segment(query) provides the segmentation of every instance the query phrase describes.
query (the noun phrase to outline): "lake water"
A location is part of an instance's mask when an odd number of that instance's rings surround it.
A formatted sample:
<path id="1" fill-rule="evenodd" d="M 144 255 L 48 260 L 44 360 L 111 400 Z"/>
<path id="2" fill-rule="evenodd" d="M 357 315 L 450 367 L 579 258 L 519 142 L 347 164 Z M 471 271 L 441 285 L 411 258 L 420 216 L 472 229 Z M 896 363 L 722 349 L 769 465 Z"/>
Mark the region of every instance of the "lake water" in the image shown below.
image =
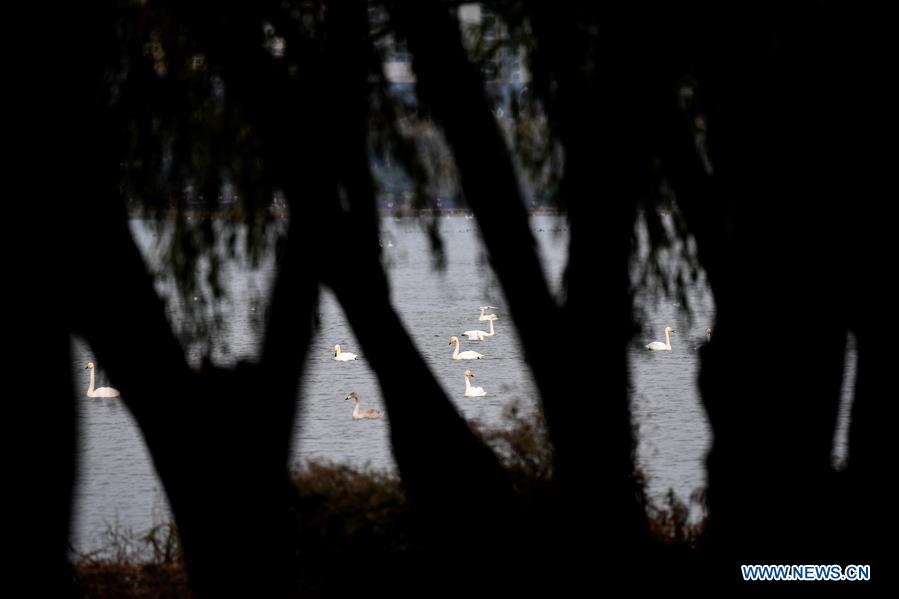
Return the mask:
<path id="1" fill-rule="evenodd" d="M 495 276 L 490 271 L 472 219 L 446 216 L 439 225 L 446 249 L 446 270 L 434 271 L 426 236 L 415 222 L 384 219 L 384 249 L 392 286 L 393 301 L 422 355 L 464 416 L 501 427 L 503 408 L 516 401 L 524 414 L 537 409 L 534 388 Z M 687 294 L 694 316 L 688 320 L 684 309 L 673 300 L 650 301 L 643 296 L 645 336 L 631 350 L 632 409 L 639 432 L 638 460 L 648 479 L 648 494 L 658 501 L 670 488 L 683 500 L 706 483 L 703 462 L 709 443 L 709 430 L 695 387 L 698 364 L 697 347 L 713 321 L 714 305 L 701 283 Z M 326 292 L 319 307 L 320 325 L 313 338 L 300 393 L 301 407 L 295 429 L 294 462 L 325 460 L 384 470 L 394 469 L 385 421 L 352 421 L 352 403 L 343 400 L 351 389 L 361 395 L 363 407 L 384 408 L 375 378 L 334 297 Z M 129 412 L 117 399 L 79 400 L 80 440 L 73 545 L 81 551 L 103 546 L 103 532 L 112 527 L 138 533 L 167 518 L 167 505 L 141 436 Z M 257 323 L 272 274 L 272 261 L 265 261 L 256 269 L 232 267 L 225 276 L 230 298 L 223 340 L 212 355 L 221 363 L 255 358 L 259 342 Z M 536 215 L 531 219 L 547 276 L 558 291 L 564 266 L 567 231 L 563 218 Z M 475 349 L 486 356 L 475 363 L 453 361 L 447 338 L 471 329 L 487 330 L 487 323 L 478 321 L 478 305 L 499 306 L 495 336 L 478 343 L 462 338 L 462 349 Z M 78 389 L 88 389 L 87 361 L 95 360 L 87 344 L 75 339 L 73 371 Z M 134 220 L 131 229 L 149 264 L 155 261 L 153 228 Z M 672 352 L 646 352 L 641 343 L 664 338 L 663 329 L 673 325 Z M 470 366 L 476 374 L 474 383 L 487 389 L 487 397 L 465 398 L 463 372 Z M 344 351 L 358 353 L 360 360 L 344 363 L 333 360 L 333 346 L 339 343 Z M 839 446 L 845 450 L 846 404 L 840 420 Z M 98 385 L 107 384 L 102 364 L 98 364 Z M 173 305 L 169 318 L 177 324 L 181 312 Z M 847 362 L 848 379 L 854 378 L 854 361 Z M 196 350 L 189 350 L 189 357 L 197 359 Z"/>

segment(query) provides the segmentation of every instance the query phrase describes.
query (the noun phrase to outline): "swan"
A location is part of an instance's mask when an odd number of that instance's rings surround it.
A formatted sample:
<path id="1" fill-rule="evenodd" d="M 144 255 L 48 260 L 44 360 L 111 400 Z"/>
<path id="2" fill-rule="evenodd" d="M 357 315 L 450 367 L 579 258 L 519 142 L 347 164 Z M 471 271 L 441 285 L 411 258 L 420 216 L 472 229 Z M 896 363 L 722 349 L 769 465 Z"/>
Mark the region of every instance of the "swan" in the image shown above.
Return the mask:
<path id="1" fill-rule="evenodd" d="M 345 400 L 353 399 L 355 402 L 355 407 L 352 416 L 353 420 L 366 419 L 382 419 L 384 415 L 382 411 L 373 409 L 361 410 L 360 407 L 360 399 L 356 392 L 351 392 L 346 396 Z"/>
<path id="2" fill-rule="evenodd" d="M 493 321 L 498 317 L 494 317 L 489 319 L 489 332 L 478 330 L 472 330 L 466 331 L 462 334 L 468 336 L 469 340 L 478 341 L 483 341 L 485 337 L 495 336 Z"/>
<path id="3" fill-rule="evenodd" d="M 342 352 L 339 344 L 334 346 L 335 358 L 333 358 L 337 361 L 349 361 L 356 360 L 357 356 L 356 354 L 348 352 Z"/>
<path id="4" fill-rule="evenodd" d="M 479 397 L 486 396 L 486 393 L 483 387 L 472 387 L 469 379 L 474 377 L 474 373 L 470 370 L 466 370 L 465 375 L 465 380 L 466 388 L 464 396 L 468 397 Z"/>
<path id="5" fill-rule="evenodd" d="M 484 321 L 497 319 L 499 317 L 495 314 L 490 314 L 488 315 L 484 313 L 488 309 L 499 309 L 492 306 L 480 306 L 480 312 L 479 321 Z"/>
<path id="6" fill-rule="evenodd" d="M 666 343 L 664 343 L 657 341 L 652 342 L 646 345 L 645 347 L 650 350 L 659 351 L 670 351 L 671 349 L 669 334 L 676 332 L 669 325 L 665 330 Z"/>
<path id="7" fill-rule="evenodd" d="M 452 358 L 456 360 L 465 359 L 480 359 L 484 356 L 479 353 L 474 351 L 470 351 L 460 352 L 460 344 L 459 340 L 456 336 L 452 336 L 449 341 L 449 345 L 455 344 L 455 349 L 453 353 Z"/>
<path id="8" fill-rule="evenodd" d="M 120 396 L 120 392 L 114 388 L 108 387 L 101 387 L 96 389 L 94 388 L 95 382 L 94 362 L 88 362 L 86 369 L 90 370 L 90 380 L 89 387 L 87 391 L 87 397 L 92 398 L 115 398 Z"/>

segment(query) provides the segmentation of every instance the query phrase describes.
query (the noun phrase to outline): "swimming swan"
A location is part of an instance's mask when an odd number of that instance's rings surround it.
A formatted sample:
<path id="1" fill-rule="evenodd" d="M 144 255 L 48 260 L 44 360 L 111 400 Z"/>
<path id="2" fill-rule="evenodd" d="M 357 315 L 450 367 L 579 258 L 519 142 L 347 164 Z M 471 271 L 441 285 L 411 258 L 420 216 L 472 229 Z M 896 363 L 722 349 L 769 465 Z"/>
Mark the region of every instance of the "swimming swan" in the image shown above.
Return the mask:
<path id="1" fill-rule="evenodd" d="M 335 358 L 333 358 L 337 361 L 349 361 L 356 360 L 357 356 L 356 354 L 348 352 L 342 352 L 339 344 L 334 346 Z"/>
<path id="2" fill-rule="evenodd" d="M 89 387 L 87 391 L 87 397 L 92 398 L 113 398 L 120 397 L 120 392 L 114 388 L 108 387 L 102 387 L 94 389 L 95 381 L 94 363 L 89 362 L 85 368 L 90 370 L 90 380 Z"/>
<path id="3" fill-rule="evenodd" d="M 483 341 L 485 337 L 495 336 L 493 321 L 497 319 L 494 315 L 494 318 L 489 318 L 489 333 L 484 331 L 478 330 L 472 330 L 466 331 L 462 334 L 468 336 L 469 340 Z"/>
<path id="4" fill-rule="evenodd" d="M 499 317 L 494 314 L 490 314 L 488 315 L 484 313 L 488 309 L 499 309 L 492 306 L 480 306 L 480 312 L 479 321 L 484 321 L 496 319 Z"/>
<path id="5" fill-rule="evenodd" d="M 469 379 L 474 377 L 474 373 L 470 370 L 466 370 L 465 375 L 466 390 L 464 395 L 467 397 L 479 397 L 486 396 L 486 393 L 483 387 L 472 387 Z"/>
<path id="6" fill-rule="evenodd" d="M 355 407 L 352 416 L 353 420 L 366 419 L 383 419 L 383 412 L 379 410 L 369 409 L 362 411 L 360 408 L 360 400 L 358 395 L 354 392 L 350 392 L 346 397 L 345 400 L 353 399 L 355 402 Z"/>
<path id="7" fill-rule="evenodd" d="M 657 341 L 652 342 L 646 345 L 645 347 L 650 350 L 657 351 L 670 351 L 671 349 L 669 334 L 675 332 L 669 325 L 665 330 L 665 334 L 666 342 L 664 343 Z"/>
<path id="8" fill-rule="evenodd" d="M 459 340 L 456 336 L 452 336 L 449 341 L 449 345 L 455 344 L 455 349 L 453 353 L 452 358 L 456 360 L 465 359 L 480 359 L 484 356 L 479 353 L 474 351 L 470 351 L 460 352 L 460 344 Z"/>

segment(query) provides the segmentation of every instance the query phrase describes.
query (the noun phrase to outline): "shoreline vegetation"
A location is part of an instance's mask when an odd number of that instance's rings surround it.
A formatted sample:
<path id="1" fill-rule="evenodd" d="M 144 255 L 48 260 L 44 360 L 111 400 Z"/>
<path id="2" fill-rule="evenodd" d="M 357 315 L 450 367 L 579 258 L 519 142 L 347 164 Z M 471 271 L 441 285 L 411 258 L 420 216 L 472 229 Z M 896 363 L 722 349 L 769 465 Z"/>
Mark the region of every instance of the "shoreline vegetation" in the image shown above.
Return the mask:
<path id="1" fill-rule="evenodd" d="M 414 563 L 426 555 L 428 548 L 416 537 L 413 516 L 398 478 L 391 474 L 327 462 L 308 462 L 294 470 L 293 479 L 297 494 L 298 536 L 302 541 L 297 564 L 300 596 L 341 596 L 344 589 L 346 569 L 356 563 L 390 568 L 397 563 Z M 89 598 L 136 597 L 192 597 L 176 527 L 172 522 L 165 522 L 140 535 L 112 526 L 104 533 L 104 545 L 96 551 L 72 554 L 72 570 L 77 596 Z M 478 422 L 471 423 L 476 432 L 500 457 L 515 490 L 524 505 L 537 510 L 552 487 L 551 451 L 547 442 L 544 421 L 539 414 L 522 416 L 514 406 L 506 410 L 506 427 L 488 430 Z M 690 507 L 669 491 L 662 506 L 645 499 L 649 528 L 661 547 L 668 547 L 682 560 L 694 556 L 705 521 L 692 519 Z M 693 496 L 690 503 L 701 503 L 701 497 Z"/>

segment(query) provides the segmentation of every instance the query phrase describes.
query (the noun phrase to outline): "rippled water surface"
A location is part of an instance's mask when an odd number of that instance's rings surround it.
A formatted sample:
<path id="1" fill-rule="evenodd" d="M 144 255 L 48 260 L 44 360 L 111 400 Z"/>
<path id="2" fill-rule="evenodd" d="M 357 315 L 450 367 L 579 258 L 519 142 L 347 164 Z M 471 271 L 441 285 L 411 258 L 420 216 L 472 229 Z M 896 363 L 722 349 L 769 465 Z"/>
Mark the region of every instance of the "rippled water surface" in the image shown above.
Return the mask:
<path id="1" fill-rule="evenodd" d="M 471 218 L 447 217 L 439 223 L 446 247 L 447 265 L 444 271 L 435 271 L 425 235 L 416 224 L 385 219 L 383 240 L 392 286 L 393 301 L 424 358 L 464 416 L 500 427 L 504 407 L 515 401 L 524 413 L 536 409 L 534 390 L 501 293 L 486 261 Z M 710 439 L 707 424 L 695 390 L 698 355 L 696 351 L 713 319 L 713 306 L 704 289 L 698 288 L 689 293 L 694 318 L 687 320 L 683 308 L 670 299 L 646 303 L 645 340 L 638 340 L 631 353 L 634 418 L 639 431 L 638 459 L 648 478 L 650 496 L 659 498 L 670 488 L 683 499 L 705 483 L 702 461 Z M 361 395 L 363 407 L 383 408 L 376 379 L 337 302 L 326 292 L 320 307 L 320 327 L 313 338 L 300 396 L 302 408 L 295 429 L 294 459 L 298 463 L 307 459 L 336 461 L 386 470 L 394 469 L 385 421 L 352 421 L 352 403 L 343 400 L 351 389 Z M 166 503 L 142 439 L 128 411 L 115 399 L 84 400 L 80 404 L 80 479 L 76 489 L 75 546 L 84 550 L 102 545 L 102 532 L 112 525 L 122 530 L 143 531 L 166 517 Z M 270 260 L 254 271 L 234 268 L 226 278 L 231 297 L 225 338 L 230 353 L 220 360 L 255 357 L 259 334 L 253 323 L 262 310 L 257 301 L 260 291 L 264 297 L 271 277 Z M 545 271 L 557 290 L 564 264 L 567 235 L 563 220 L 555 217 L 533 217 L 531 226 L 540 242 Z M 462 338 L 462 349 L 477 349 L 486 358 L 475 362 L 452 361 L 448 337 L 473 329 L 487 330 L 487 322 L 478 322 L 478 305 L 499 305 L 495 336 L 479 343 Z M 87 390 L 88 377 L 83 365 L 94 358 L 88 346 L 75 340 L 73 370 L 78 386 Z M 153 263 L 153 233 L 143 223 L 134 221 L 132 229 L 149 262 Z M 672 352 L 650 352 L 640 349 L 645 341 L 664 340 L 663 329 L 669 325 L 678 330 L 671 338 Z M 486 388 L 487 397 L 465 398 L 463 372 L 470 366 L 475 372 L 474 384 Z M 359 361 L 344 363 L 333 361 L 333 345 L 340 343 L 343 350 L 359 354 Z M 547 321 L 546 344 L 557 344 L 552 331 L 570 324 Z M 603 339 L 582 339 L 580 350 L 587 352 Z M 107 384 L 102 364 L 98 364 L 98 385 Z M 396 364 L 395 377 L 403 378 L 403 364 Z M 594 407 L 584 404 L 585 416 L 594 413 Z"/>

